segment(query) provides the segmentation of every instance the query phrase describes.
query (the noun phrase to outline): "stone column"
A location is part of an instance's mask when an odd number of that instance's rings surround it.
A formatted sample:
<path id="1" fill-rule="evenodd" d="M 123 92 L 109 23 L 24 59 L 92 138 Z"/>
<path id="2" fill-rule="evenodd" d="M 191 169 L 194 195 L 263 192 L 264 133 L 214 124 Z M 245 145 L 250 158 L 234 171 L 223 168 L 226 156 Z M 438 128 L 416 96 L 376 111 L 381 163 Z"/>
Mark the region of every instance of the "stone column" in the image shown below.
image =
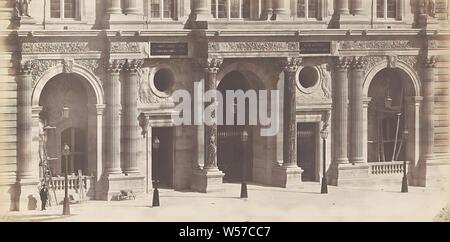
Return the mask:
<path id="1" fill-rule="evenodd" d="M 217 124 L 213 122 L 209 125 L 204 125 L 204 152 L 205 156 L 203 169 L 195 169 L 193 176 L 193 181 L 191 185 L 192 189 L 199 192 L 210 192 L 224 189 L 221 186 L 223 182 L 223 178 L 224 174 L 218 169 L 217 158 L 218 137 L 217 132 Z M 216 90 L 217 84 L 217 74 L 221 65 L 222 65 L 223 61 L 222 59 L 214 59 L 199 59 L 199 63 L 205 74 L 205 91 Z M 216 101 L 217 97 L 213 96 L 213 100 Z M 212 119 L 216 119 L 215 115 Z"/>
<path id="2" fill-rule="evenodd" d="M 94 106 L 97 108 L 96 109 L 97 121 L 96 127 L 97 133 L 97 140 L 96 145 L 97 143 L 96 152 L 97 162 L 96 171 L 96 175 L 97 181 L 100 179 L 103 172 L 103 119 L 104 111 L 106 106 L 103 104 L 98 104 Z"/>
<path id="3" fill-rule="evenodd" d="M 290 4 L 288 0 L 272 0 L 273 11 L 273 15 L 272 19 L 277 20 L 286 20 L 290 19 Z"/>
<path id="4" fill-rule="evenodd" d="M 272 16 L 273 12 L 272 1 L 274 0 L 264 0 L 264 8 L 261 15 L 261 19 L 264 20 L 270 20 Z"/>
<path id="5" fill-rule="evenodd" d="M 435 106 L 434 102 L 434 87 L 436 79 L 436 65 L 437 59 L 434 55 L 426 58 L 424 62 L 423 79 L 422 87 L 423 89 L 423 109 L 422 113 L 423 121 L 423 128 L 424 132 L 422 140 L 423 154 L 423 160 L 430 160 L 434 159 L 434 140 L 435 136 L 434 121 L 434 110 Z"/>
<path id="6" fill-rule="evenodd" d="M 210 9 L 209 7 L 208 9 L 208 1 L 206 0 L 192 0 L 191 9 L 190 20 L 193 21 L 205 21 L 214 19 L 212 17 L 212 15 Z"/>
<path id="7" fill-rule="evenodd" d="M 124 90 L 123 111 L 123 125 L 122 123 L 123 145 L 124 171 L 125 174 L 139 173 L 137 157 L 138 149 L 138 140 L 140 137 L 138 130 L 139 126 L 138 119 L 139 114 L 137 106 L 138 86 L 138 69 L 143 65 L 143 60 L 127 60 L 126 67 L 127 72 L 123 90 Z"/>
<path id="8" fill-rule="evenodd" d="M 205 125 L 205 149 L 206 157 L 204 167 L 204 169 L 211 170 L 218 170 L 217 161 L 217 144 L 218 140 L 217 132 L 217 117 L 213 117 L 216 121 L 213 125 Z M 221 65 L 222 65 L 223 61 L 222 59 L 208 59 L 208 68 L 205 68 L 207 78 L 205 82 L 205 91 L 216 90 L 217 84 L 217 74 Z M 217 97 L 215 97 L 213 102 L 217 102 Z"/>
<path id="9" fill-rule="evenodd" d="M 283 164 L 280 166 L 276 165 L 272 172 L 272 183 L 274 186 L 285 187 L 289 187 L 293 185 L 297 185 L 301 183 L 301 179 L 302 169 L 297 166 L 297 133 L 296 110 L 296 75 L 302 61 L 302 58 L 293 58 L 289 57 L 281 61 L 281 66 L 284 72 L 284 79 L 283 120 Z"/>
<path id="10" fill-rule="evenodd" d="M 21 74 L 18 79 L 17 87 L 18 89 L 18 99 L 17 104 L 18 108 L 17 119 L 17 149 L 18 171 L 17 177 L 21 180 L 24 179 L 30 179 L 37 178 L 33 172 L 32 145 L 32 106 L 31 102 L 32 90 L 32 73 L 33 64 L 31 61 L 27 61 L 20 67 Z"/>
<path id="11" fill-rule="evenodd" d="M 137 0 L 127 0 L 126 3 L 126 7 L 124 11 L 125 14 L 139 14 L 139 9 L 137 7 Z"/>
<path id="12" fill-rule="evenodd" d="M 344 15 L 348 15 L 349 13 L 348 0 L 334 0 L 336 1 L 335 10 L 335 14 Z"/>
<path id="13" fill-rule="evenodd" d="M 365 12 L 364 11 L 362 0 L 351 0 L 351 13 L 354 15 L 361 15 Z"/>
<path id="14" fill-rule="evenodd" d="M 334 147 L 335 152 L 334 159 L 337 164 L 344 164 L 349 162 L 348 157 L 347 139 L 348 135 L 348 70 L 349 62 L 346 57 L 342 57 L 336 61 L 335 78 L 335 96 L 334 100 L 335 120 L 336 127 L 334 140 L 335 148 Z"/>
<path id="15" fill-rule="evenodd" d="M 296 58 L 289 58 L 283 62 L 283 70 L 285 75 L 284 88 L 284 97 L 283 128 L 283 134 L 284 138 L 283 145 L 283 166 L 290 167 L 297 167 L 297 134 L 296 111 L 296 75 L 302 59 Z"/>
<path id="16" fill-rule="evenodd" d="M 363 153 L 364 141 L 362 136 L 363 134 L 363 98 L 362 93 L 364 73 L 363 74 L 364 60 L 362 57 L 356 57 L 352 59 L 351 68 L 351 83 L 350 88 L 351 92 L 350 99 L 350 118 L 351 116 L 350 125 L 350 163 L 363 163 L 365 159 Z"/>
<path id="17" fill-rule="evenodd" d="M 112 14 L 120 14 L 122 13 L 121 4 L 121 0 L 109 0 L 109 9 L 108 7 L 107 13 Z"/>
<path id="18" fill-rule="evenodd" d="M 120 137 L 120 72 L 123 67 L 125 61 L 119 60 L 112 60 L 110 64 L 109 72 L 110 76 L 108 83 L 105 84 L 106 90 L 106 127 L 107 127 L 105 147 L 106 151 L 106 159 L 105 172 L 107 175 L 118 174 L 122 174 L 120 159 L 120 144 L 121 146 Z"/>

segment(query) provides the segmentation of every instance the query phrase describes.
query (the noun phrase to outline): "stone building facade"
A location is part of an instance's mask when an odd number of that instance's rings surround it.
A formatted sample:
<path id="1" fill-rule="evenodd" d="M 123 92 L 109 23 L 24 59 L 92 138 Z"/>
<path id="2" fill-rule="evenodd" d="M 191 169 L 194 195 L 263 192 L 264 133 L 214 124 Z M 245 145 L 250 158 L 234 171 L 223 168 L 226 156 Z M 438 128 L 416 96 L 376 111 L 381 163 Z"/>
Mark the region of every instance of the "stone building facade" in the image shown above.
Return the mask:
<path id="1" fill-rule="evenodd" d="M 36 199 L 42 173 L 40 165 L 44 159 L 50 167 L 57 192 L 61 192 L 66 162 L 70 173 L 81 171 L 81 176 L 70 176 L 71 194 L 77 199 L 81 183 L 88 198 L 106 200 L 122 189 L 144 192 L 152 188 L 152 180 L 157 173 L 162 186 L 180 190 L 192 190 L 201 192 L 220 191 L 223 183 L 241 180 L 243 166 L 249 180 L 257 184 L 285 187 L 300 185 L 302 181 L 319 182 L 325 157 L 329 184 L 340 186 L 400 183 L 404 160 L 408 161 L 407 171 L 411 185 L 424 186 L 448 181 L 450 169 L 449 80 L 448 61 L 449 47 L 449 5 L 447 1 L 407 0 L 291 0 L 95 0 L 58 0 L 24 1 L 0 0 L 0 182 L 2 203 L 12 210 L 25 210 L 30 199 Z M 176 103 L 171 94 L 176 90 L 187 90 L 192 93 L 196 81 L 204 81 L 206 90 L 279 90 L 280 132 L 275 136 L 260 136 L 261 126 L 175 125 L 173 119 Z M 142 136 L 138 118 L 149 122 L 148 141 Z M 323 128 L 330 132 L 325 147 L 321 143 L 320 132 Z M 249 136 L 247 142 L 240 139 L 245 128 Z M 67 143 L 71 151 L 65 157 L 62 150 Z M 159 148 L 153 147 L 156 137 L 160 143 Z M 47 155 L 42 153 L 44 143 Z"/>

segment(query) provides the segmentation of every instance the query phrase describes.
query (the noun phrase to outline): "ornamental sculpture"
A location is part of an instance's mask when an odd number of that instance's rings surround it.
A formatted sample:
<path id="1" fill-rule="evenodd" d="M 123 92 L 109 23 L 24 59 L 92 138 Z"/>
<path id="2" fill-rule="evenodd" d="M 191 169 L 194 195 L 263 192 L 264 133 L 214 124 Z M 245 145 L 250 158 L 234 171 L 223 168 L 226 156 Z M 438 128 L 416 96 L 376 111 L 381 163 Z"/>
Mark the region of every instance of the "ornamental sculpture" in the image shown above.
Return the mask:
<path id="1" fill-rule="evenodd" d="M 435 17 L 436 13 L 436 4 L 435 0 L 419 0 L 418 4 L 419 14 L 422 15 L 427 15 L 431 17 Z"/>
<path id="2" fill-rule="evenodd" d="M 19 17 L 24 16 L 31 17 L 30 12 L 30 6 L 31 0 L 16 0 L 14 6 L 14 8 L 15 16 Z"/>

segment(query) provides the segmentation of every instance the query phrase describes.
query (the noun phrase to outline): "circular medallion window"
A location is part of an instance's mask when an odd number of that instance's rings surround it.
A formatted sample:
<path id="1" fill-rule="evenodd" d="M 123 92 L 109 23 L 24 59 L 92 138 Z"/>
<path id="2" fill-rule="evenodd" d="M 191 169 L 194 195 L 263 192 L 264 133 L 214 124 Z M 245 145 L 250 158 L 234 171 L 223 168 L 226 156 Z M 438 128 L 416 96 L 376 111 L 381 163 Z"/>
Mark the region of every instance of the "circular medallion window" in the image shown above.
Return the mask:
<path id="1" fill-rule="evenodd" d="M 314 87 L 316 87 L 319 82 L 319 72 L 316 67 L 308 66 L 301 69 L 298 75 L 298 81 L 300 90 L 306 93 L 310 93 Z"/>
<path id="2" fill-rule="evenodd" d="M 161 97 L 167 97 L 171 95 L 173 90 L 174 82 L 174 76 L 172 72 L 168 69 L 162 68 L 164 69 L 161 69 L 157 70 L 153 76 L 153 81 L 151 82 L 153 91 L 155 92 L 155 94 Z"/>

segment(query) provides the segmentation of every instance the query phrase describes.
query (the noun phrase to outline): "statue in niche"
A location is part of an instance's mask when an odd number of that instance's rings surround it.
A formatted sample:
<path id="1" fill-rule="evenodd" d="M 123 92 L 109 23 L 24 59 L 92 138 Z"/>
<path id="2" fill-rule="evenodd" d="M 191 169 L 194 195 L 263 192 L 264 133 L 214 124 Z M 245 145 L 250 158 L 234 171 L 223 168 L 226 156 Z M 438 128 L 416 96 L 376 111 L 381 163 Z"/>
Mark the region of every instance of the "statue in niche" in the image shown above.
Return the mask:
<path id="1" fill-rule="evenodd" d="M 434 0 L 419 0 L 418 3 L 419 14 L 422 15 L 426 15 L 431 17 L 435 17 L 436 11 L 436 1 Z"/>
<path id="2" fill-rule="evenodd" d="M 31 0 L 16 0 L 15 3 L 14 11 L 16 16 L 20 17 L 23 16 L 31 17 L 30 12 L 30 8 Z"/>
<path id="3" fill-rule="evenodd" d="M 331 76 L 329 72 L 329 66 L 328 64 L 324 64 L 318 69 L 320 70 L 321 82 L 321 88 L 324 94 L 324 97 L 328 99 L 331 98 L 330 84 Z"/>

